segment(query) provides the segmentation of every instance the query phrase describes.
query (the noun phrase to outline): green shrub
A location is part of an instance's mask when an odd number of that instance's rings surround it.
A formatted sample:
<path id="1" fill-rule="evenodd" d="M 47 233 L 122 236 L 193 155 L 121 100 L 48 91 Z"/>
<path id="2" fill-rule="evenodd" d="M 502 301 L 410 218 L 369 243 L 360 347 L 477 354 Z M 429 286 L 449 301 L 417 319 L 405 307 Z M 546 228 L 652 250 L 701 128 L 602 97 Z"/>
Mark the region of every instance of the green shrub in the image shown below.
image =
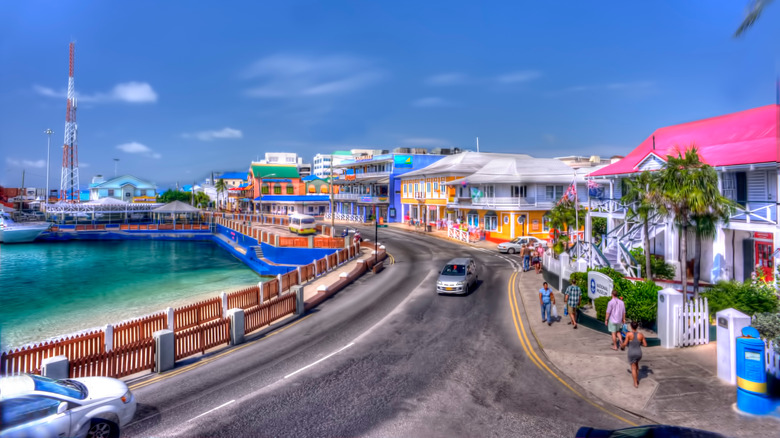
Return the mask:
<path id="1" fill-rule="evenodd" d="M 576 284 L 585 292 L 587 291 L 587 272 L 573 272 L 570 276 L 569 282 L 572 283 L 576 280 Z"/>
<path id="2" fill-rule="evenodd" d="M 621 273 L 611 268 L 607 267 L 603 267 L 596 270 L 596 271 L 600 272 L 606 275 L 616 282 L 621 279 L 625 279 L 625 276 Z"/>
<path id="3" fill-rule="evenodd" d="M 673 265 L 664 261 L 663 259 L 655 255 L 651 255 L 651 270 L 654 278 L 663 279 L 673 279 L 675 275 L 675 270 Z M 647 278 L 646 271 L 644 250 L 640 247 L 632 249 L 630 252 L 637 261 L 641 267 L 641 275 L 643 278 Z"/>
<path id="4" fill-rule="evenodd" d="M 755 315 L 751 325 L 756 328 L 763 339 L 768 340 L 772 340 L 774 343 L 774 350 L 780 355 L 780 313 L 761 313 Z"/>
<path id="5" fill-rule="evenodd" d="M 657 294 L 661 287 L 650 281 L 632 283 L 630 287 L 623 295 L 626 308 L 626 319 L 640 322 L 644 325 L 648 325 L 655 321 L 657 317 Z"/>
<path id="6" fill-rule="evenodd" d="M 596 310 L 596 316 L 599 321 L 604 321 L 606 317 L 606 310 L 611 297 L 599 297 L 594 300 L 594 306 Z"/>
<path id="7" fill-rule="evenodd" d="M 733 281 L 721 281 L 701 295 L 708 299 L 708 303 L 710 315 L 713 315 L 719 311 L 729 308 L 733 308 L 751 316 L 758 313 L 774 313 L 778 311 L 778 298 L 774 291 L 770 288 L 748 283 L 741 283 Z"/>

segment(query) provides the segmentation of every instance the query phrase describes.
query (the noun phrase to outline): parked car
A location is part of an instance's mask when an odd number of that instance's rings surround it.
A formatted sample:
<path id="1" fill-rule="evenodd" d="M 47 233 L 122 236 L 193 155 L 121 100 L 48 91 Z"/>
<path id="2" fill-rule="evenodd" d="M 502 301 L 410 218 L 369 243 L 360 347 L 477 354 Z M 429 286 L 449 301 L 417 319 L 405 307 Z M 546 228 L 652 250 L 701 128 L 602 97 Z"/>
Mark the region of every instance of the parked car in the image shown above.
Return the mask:
<path id="1" fill-rule="evenodd" d="M 21 437 L 118 437 L 120 428 L 128 423 L 133 418 L 136 408 L 136 400 L 124 382 L 109 377 L 91 377 L 57 380 L 30 374 L 0 377 L 0 417 L 1 423 L 0 438 Z"/>
<path id="2" fill-rule="evenodd" d="M 589 427 L 581 427 L 576 434 L 576 438 L 679 438 L 725 438 L 723 435 L 712 432 L 684 427 L 664 425 L 647 425 L 642 426 L 611 430 L 596 429 Z"/>
<path id="3" fill-rule="evenodd" d="M 477 284 L 478 276 L 477 268 L 474 259 L 470 258 L 455 258 L 446 263 L 439 276 L 436 285 L 437 294 L 466 294 Z"/>
<path id="4" fill-rule="evenodd" d="M 529 244 L 533 247 L 538 246 L 547 247 L 547 242 L 541 239 L 531 236 L 526 236 L 524 237 L 518 237 L 508 242 L 499 243 L 497 247 L 499 252 L 512 254 L 520 252 L 522 245 L 529 245 Z"/>

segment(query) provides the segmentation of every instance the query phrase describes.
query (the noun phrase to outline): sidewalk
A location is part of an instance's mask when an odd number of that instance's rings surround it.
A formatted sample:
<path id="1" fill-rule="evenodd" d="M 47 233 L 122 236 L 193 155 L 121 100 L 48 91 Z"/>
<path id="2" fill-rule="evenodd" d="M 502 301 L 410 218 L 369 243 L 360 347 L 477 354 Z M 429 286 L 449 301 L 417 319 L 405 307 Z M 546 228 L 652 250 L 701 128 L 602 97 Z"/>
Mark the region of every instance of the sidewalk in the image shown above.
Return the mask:
<path id="1" fill-rule="evenodd" d="M 640 386 L 634 389 L 626 351 L 612 351 L 610 335 L 581 326 L 576 331 L 568 324 L 568 316 L 563 315 L 563 294 L 553 287 L 561 320 L 549 326 L 541 321 L 538 293 L 544 280 L 543 276 L 530 271 L 518 275 L 518 289 L 525 312 L 525 318 L 542 353 L 557 370 L 581 387 L 587 395 L 647 419 L 647 423 L 673 424 L 718 432 L 728 436 L 741 437 L 778 436 L 780 421 L 770 417 L 753 417 L 736 412 L 736 387 L 722 382 L 717 376 L 717 342 L 701 346 L 671 349 L 656 347 L 643 348 L 643 358 L 640 364 Z M 392 228 L 425 234 L 455 242 L 445 231 L 424 232 L 402 224 L 391 224 Z M 460 243 L 474 247 L 497 251 L 495 242 L 481 241 L 473 244 Z"/>

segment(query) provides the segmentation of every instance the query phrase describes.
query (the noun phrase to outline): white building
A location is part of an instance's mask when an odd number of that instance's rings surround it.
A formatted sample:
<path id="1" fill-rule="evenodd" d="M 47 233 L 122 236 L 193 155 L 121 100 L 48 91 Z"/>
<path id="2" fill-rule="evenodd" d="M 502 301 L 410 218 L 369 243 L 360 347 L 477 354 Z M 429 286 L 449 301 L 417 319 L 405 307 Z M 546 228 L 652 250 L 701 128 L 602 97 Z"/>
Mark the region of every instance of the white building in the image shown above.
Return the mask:
<path id="1" fill-rule="evenodd" d="M 336 151 L 331 154 L 318 154 L 314 156 L 313 163 L 313 174 L 320 178 L 328 178 L 331 174 L 331 169 L 337 176 L 340 170 L 335 168 L 345 162 L 353 159 L 354 157 L 353 153 L 349 151 Z"/>

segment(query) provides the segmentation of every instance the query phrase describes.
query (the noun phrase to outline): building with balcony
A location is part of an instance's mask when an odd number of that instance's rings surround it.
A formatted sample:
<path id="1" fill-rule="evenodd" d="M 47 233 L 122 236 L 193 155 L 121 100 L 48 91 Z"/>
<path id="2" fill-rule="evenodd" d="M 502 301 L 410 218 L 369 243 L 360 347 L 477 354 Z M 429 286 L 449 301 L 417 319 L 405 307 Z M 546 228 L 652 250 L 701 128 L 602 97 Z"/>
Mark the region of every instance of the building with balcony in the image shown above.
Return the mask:
<path id="1" fill-rule="evenodd" d="M 423 168 L 443 158 L 445 155 L 423 154 L 410 154 L 407 149 L 399 148 L 394 153 L 370 154 L 362 154 L 337 166 L 343 172 L 334 182 L 335 213 L 337 219 L 358 222 L 362 222 L 372 219 L 375 211 L 386 222 L 403 222 L 401 211 L 401 183 L 400 176 L 408 172 Z"/>
<path id="2" fill-rule="evenodd" d="M 465 224 L 471 229 L 484 230 L 487 238 L 497 241 L 509 240 L 515 237 L 529 235 L 546 239 L 550 231 L 544 215 L 563 197 L 572 182 L 576 180 L 578 194 L 585 190 L 585 172 L 573 169 L 560 160 L 548 158 L 536 158 L 523 154 L 504 154 L 465 152 L 444 159 L 424 169 L 403 176 L 404 209 L 412 220 L 419 220 L 431 224 L 440 220 Z M 584 200 L 580 197 L 579 202 L 584 208 Z"/>
<path id="3" fill-rule="evenodd" d="M 94 201 L 106 198 L 112 198 L 130 203 L 133 202 L 156 202 L 157 192 L 157 186 L 153 183 L 131 175 L 124 175 L 107 180 L 101 175 L 96 175 L 92 180 L 89 190 L 89 200 Z"/>
<path id="4" fill-rule="evenodd" d="M 313 163 L 313 174 L 320 178 L 327 178 L 331 176 L 331 170 L 335 172 L 340 164 L 346 161 L 353 159 L 353 154 L 348 151 L 335 151 L 331 154 L 318 154 L 314 156 Z"/>
<path id="5" fill-rule="evenodd" d="M 301 177 L 298 172 L 298 166 L 294 164 L 290 165 L 276 165 L 257 163 L 252 163 L 250 170 L 253 179 L 251 195 L 254 211 L 269 214 L 285 215 L 293 213 L 302 213 L 316 215 L 322 215 L 329 208 L 330 198 L 328 191 L 329 186 L 327 182 L 313 176 Z M 310 188 L 316 190 L 311 193 Z"/>
<path id="6" fill-rule="evenodd" d="M 721 193 L 742 207 L 726 224 L 718 224 L 714 238 L 702 238 L 701 269 L 701 280 L 712 283 L 727 279 L 742 281 L 749 279 L 759 264 L 768 274 L 774 270 L 775 262 L 774 252 L 780 245 L 780 230 L 778 226 L 778 155 L 780 151 L 780 105 L 769 105 L 739 112 L 658 129 L 623 159 L 589 174 L 591 192 L 595 192 L 594 208 L 588 217 L 603 217 L 607 219 L 607 244 L 599 248 L 610 265 L 625 272 L 637 274 L 625 250 L 642 245 L 643 236 L 641 226 L 626 220 L 626 206 L 621 203 L 624 180 L 646 170 L 655 171 L 666 165 L 666 156 L 676 154 L 676 148 L 685 149 L 695 144 L 702 161 L 714 167 L 718 173 Z M 688 238 L 687 259 L 684 264 L 679 261 L 679 243 L 678 230 L 667 217 L 654 217 L 649 232 L 651 252 L 664 258 L 675 266 L 679 275 L 683 266 L 692 274 L 695 241 L 692 231 Z M 591 262 L 605 264 L 604 260 L 595 259 Z"/>

